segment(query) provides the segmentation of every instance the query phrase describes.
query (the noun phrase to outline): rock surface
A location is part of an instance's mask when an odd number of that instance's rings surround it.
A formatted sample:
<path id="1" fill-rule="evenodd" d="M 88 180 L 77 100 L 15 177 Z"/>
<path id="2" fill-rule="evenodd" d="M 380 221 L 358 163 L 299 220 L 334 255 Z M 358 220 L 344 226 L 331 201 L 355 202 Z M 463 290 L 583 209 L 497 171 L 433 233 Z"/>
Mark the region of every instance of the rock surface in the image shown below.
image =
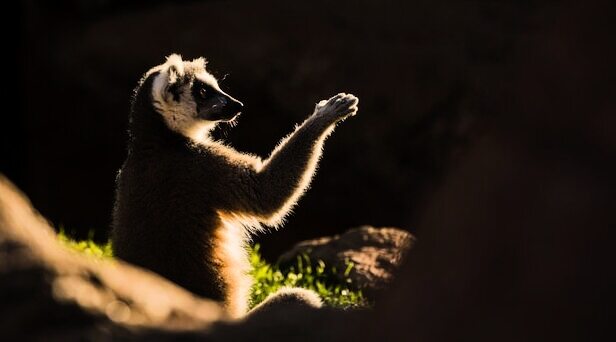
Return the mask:
<path id="1" fill-rule="evenodd" d="M 285 304 L 252 313 L 241 320 L 229 320 L 222 307 L 215 302 L 195 296 L 155 274 L 116 260 L 106 260 L 85 256 L 67 249 L 58 243 L 56 235 L 48 223 L 31 205 L 27 198 L 0 173 L 0 341 L 28 340 L 63 341 L 174 341 L 180 339 L 184 341 L 279 341 L 337 341 L 345 330 L 329 326 L 337 320 L 357 320 L 360 312 L 342 312 L 330 309 L 315 309 L 300 305 Z"/>
<path id="2" fill-rule="evenodd" d="M 279 262 L 282 266 L 294 264 L 299 256 L 305 254 L 309 256 L 311 260 L 322 260 L 326 265 L 336 267 L 338 276 L 344 281 L 344 271 L 350 261 L 354 265 L 347 276 L 352 280 L 351 285 L 356 288 L 370 291 L 382 289 L 392 281 L 394 272 L 400 265 L 406 252 L 410 249 L 414 241 L 414 237 L 409 233 L 400 229 L 387 227 L 379 228 L 368 226 L 357 227 L 342 234 L 300 242 L 287 252 L 280 256 Z"/>
<path id="3" fill-rule="evenodd" d="M 10 182 L 0 175 L 0 337 L 22 336 L 31 339 L 84 339 L 88 340 L 135 335 L 151 330 L 171 332 L 205 331 L 216 321 L 225 319 L 224 311 L 216 302 L 197 298 L 171 283 L 153 274 L 116 260 L 100 260 L 79 255 L 61 246 L 49 224 L 33 209 L 27 199 L 14 188 Z"/>

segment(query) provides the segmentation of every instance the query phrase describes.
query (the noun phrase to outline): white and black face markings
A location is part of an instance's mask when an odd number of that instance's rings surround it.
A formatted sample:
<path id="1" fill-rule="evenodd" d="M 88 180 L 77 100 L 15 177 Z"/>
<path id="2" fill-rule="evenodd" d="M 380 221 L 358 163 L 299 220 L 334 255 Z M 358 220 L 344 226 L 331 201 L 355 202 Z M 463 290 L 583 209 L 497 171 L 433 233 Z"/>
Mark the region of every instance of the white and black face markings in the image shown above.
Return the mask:
<path id="1" fill-rule="evenodd" d="M 154 107 L 163 117 L 169 128 L 190 138 L 197 127 L 203 128 L 207 123 L 197 118 L 197 107 L 190 90 L 195 74 L 205 72 L 205 59 L 197 59 L 193 61 L 183 61 L 180 56 L 175 54 L 168 57 L 166 63 L 153 68 L 149 73 L 158 73 L 155 77 L 152 90 L 152 98 Z"/>
<path id="2" fill-rule="evenodd" d="M 243 104 L 220 90 L 217 80 L 205 69 L 206 61 L 202 58 L 191 61 L 183 61 L 179 55 L 172 55 L 167 58 L 167 62 L 149 71 L 159 73 L 155 77 L 152 91 L 153 103 L 158 112 L 163 116 L 168 126 L 173 130 L 189 137 L 202 136 L 203 130 L 210 130 L 220 121 L 231 121 L 239 114 Z"/>
<path id="3" fill-rule="evenodd" d="M 197 78 L 195 78 L 192 83 L 191 89 L 192 91 L 192 95 L 195 101 L 197 106 L 196 108 L 198 113 L 203 110 L 206 105 L 215 97 L 218 92 L 210 85 L 202 80 Z M 217 104 L 212 104 L 215 106 Z"/>
<path id="4" fill-rule="evenodd" d="M 192 88 L 192 94 L 197 107 L 197 112 L 200 119 L 212 121 L 231 121 L 239 115 L 243 107 L 242 103 L 221 90 L 216 79 L 210 74 L 206 72 L 197 75 L 193 81 Z"/>

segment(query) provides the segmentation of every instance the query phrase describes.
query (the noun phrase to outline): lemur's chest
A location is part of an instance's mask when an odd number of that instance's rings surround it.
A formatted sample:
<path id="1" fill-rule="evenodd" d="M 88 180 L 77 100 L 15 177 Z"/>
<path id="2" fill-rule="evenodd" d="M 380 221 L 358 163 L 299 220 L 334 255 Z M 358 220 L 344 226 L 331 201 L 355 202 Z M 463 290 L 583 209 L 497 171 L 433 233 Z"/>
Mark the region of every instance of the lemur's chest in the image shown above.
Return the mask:
<path id="1" fill-rule="evenodd" d="M 220 268 L 220 273 L 227 290 L 225 301 L 225 305 L 230 314 L 235 317 L 239 317 L 247 312 L 248 296 L 252 281 L 249 275 L 250 267 L 249 258 L 247 253 L 248 231 L 237 217 L 223 213 L 219 213 L 220 223 L 216 229 L 214 235 L 214 247 L 212 256 Z"/>

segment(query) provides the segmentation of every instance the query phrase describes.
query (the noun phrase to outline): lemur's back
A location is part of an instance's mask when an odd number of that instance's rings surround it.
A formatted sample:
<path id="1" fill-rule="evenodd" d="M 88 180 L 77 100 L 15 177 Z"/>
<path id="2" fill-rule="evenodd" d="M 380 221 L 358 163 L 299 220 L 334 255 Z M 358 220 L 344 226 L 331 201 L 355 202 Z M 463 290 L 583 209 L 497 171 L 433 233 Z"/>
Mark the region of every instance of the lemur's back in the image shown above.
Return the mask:
<path id="1" fill-rule="evenodd" d="M 218 300 L 224 300 L 224 286 L 216 272 L 216 260 L 212 256 L 213 246 L 208 242 L 220 224 L 218 217 L 211 209 L 209 201 L 200 195 L 202 189 L 192 186 L 191 165 L 187 155 L 166 149 L 162 151 L 140 151 L 139 156 L 132 152 L 124 164 L 118 179 L 118 188 L 114 216 L 113 229 L 114 252 L 117 257 L 158 273 L 196 294 Z"/>

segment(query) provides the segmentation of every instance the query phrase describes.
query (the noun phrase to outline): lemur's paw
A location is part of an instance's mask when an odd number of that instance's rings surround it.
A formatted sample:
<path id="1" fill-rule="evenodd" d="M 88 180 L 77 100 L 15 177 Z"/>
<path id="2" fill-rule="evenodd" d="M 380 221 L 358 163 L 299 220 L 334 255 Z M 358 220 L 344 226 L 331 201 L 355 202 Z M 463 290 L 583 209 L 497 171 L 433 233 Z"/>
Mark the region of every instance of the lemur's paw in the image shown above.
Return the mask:
<path id="1" fill-rule="evenodd" d="M 358 109 L 357 105 L 359 101 L 358 98 L 353 95 L 344 93 L 340 93 L 327 100 L 320 101 L 316 106 L 315 111 L 315 115 L 332 119 L 336 121 L 339 121 L 356 114 Z"/>

